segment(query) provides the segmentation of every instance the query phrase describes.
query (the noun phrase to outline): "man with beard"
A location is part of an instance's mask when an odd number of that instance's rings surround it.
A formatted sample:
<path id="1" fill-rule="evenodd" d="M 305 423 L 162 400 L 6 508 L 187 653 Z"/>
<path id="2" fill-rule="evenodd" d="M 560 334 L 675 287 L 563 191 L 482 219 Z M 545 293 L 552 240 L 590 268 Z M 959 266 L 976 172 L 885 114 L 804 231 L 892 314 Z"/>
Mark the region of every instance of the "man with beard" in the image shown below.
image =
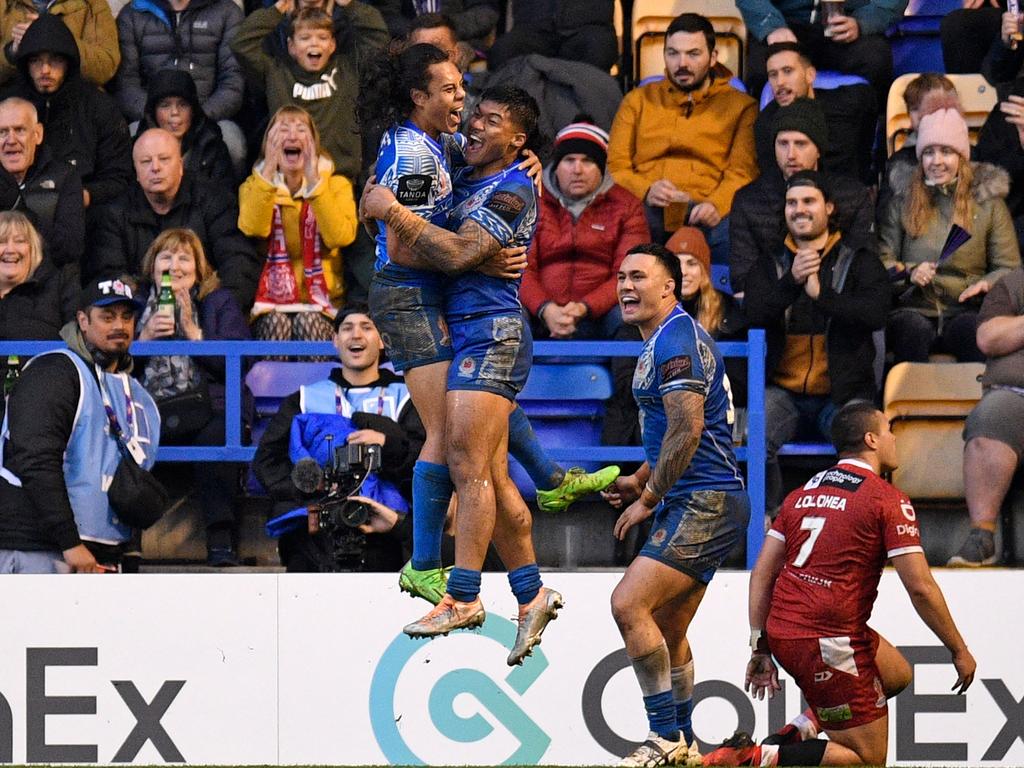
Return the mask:
<path id="1" fill-rule="evenodd" d="M 871 334 L 884 326 L 890 303 L 889 279 L 874 249 L 848 238 L 831 223 L 836 217 L 834 200 L 827 180 L 815 171 L 805 170 L 794 173 L 786 182 L 784 215 L 788 233 L 783 246 L 760 256 L 747 275 L 745 304 L 749 325 L 767 330 L 768 358 L 766 362 L 765 417 L 767 450 L 766 513 L 774 519 L 783 500 L 782 478 L 776 455 L 780 446 L 800 436 L 830 439 L 832 419 L 839 408 L 853 400 L 874 401 L 877 396 L 873 365 L 876 352 Z"/>
<path id="2" fill-rule="evenodd" d="M 666 32 L 664 54 L 667 78 L 633 90 L 624 98 L 612 126 L 608 151 L 608 167 L 615 181 L 644 202 L 653 238 L 662 244 L 677 227 L 687 224 L 703 229 L 715 263 L 727 263 L 729 249 L 727 219 L 735 192 L 757 176 L 753 127 L 757 112 L 757 102 L 729 85 L 731 73 L 717 62 L 714 29 L 707 19 L 699 14 L 685 13 L 672 20 Z"/>
<path id="3" fill-rule="evenodd" d="M 82 292 L 76 320 L 67 324 L 60 334 L 69 348 L 39 355 L 26 366 L 9 397 L 0 444 L 0 573 L 98 573 L 116 567 L 120 544 L 129 540 L 132 530 L 118 519 L 106 492 L 122 456 L 114 431 L 115 422 L 133 459 L 148 471 L 155 463 L 161 422 L 154 400 L 131 374 L 133 361 L 127 350 L 134 336 L 135 322 L 143 304 L 124 280 L 116 279 L 90 283 Z"/>

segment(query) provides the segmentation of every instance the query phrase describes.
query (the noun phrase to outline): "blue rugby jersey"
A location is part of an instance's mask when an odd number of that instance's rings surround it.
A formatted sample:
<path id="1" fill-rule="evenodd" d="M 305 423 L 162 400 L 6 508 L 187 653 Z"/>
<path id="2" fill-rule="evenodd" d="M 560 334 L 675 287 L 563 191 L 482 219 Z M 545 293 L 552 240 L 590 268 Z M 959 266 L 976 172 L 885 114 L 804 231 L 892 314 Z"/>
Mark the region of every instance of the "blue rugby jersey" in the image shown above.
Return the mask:
<path id="1" fill-rule="evenodd" d="M 743 481 L 732 449 L 731 400 L 726 383 L 722 358 L 710 336 L 678 304 L 646 342 L 637 363 L 632 384 L 633 395 L 640 409 L 640 422 L 646 458 L 652 469 L 657 463 L 668 424 L 662 396 L 675 391 L 688 391 L 704 396 L 704 425 L 699 444 L 687 468 L 665 496 L 668 501 L 698 490 L 738 490 L 743 488 Z"/>
<path id="2" fill-rule="evenodd" d="M 462 153 L 466 140 L 463 135 L 442 133 L 436 142 L 409 120 L 390 127 L 382 137 L 375 168 L 377 183 L 389 187 L 399 202 L 430 223 L 442 227 L 446 226 L 453 202 L 452 167 L 462 162 Z M 378 221 L 375 272 L 388 264 L 386 228 L 382 221 Z M 392 268 L 401 270 L 414 280 L 416 276 L 432 275 L 436 280 L 437 274 L 396 266 Z"/>
<path id="3" fill-rule="evenodd" d="M 453 171 L 454 201 L 447 228 L 457 232 L 465 220 L 470 219 L 480 225 L 504 247 L 529 245 L 537 223 L 538 209 L 534 185 L 525 172 L 515 167 L 522 161 L 517 158 L 513 163 L 497 173 L 482 179 L 470 179 L 473 167 L 463 166 Z M 519 291 L 520 279 L 508 280 L 487 276 L 474 270 L 461 275 L 446 288 L 447 315 L 449 319 L 493 312 L 520 312 Z"/>

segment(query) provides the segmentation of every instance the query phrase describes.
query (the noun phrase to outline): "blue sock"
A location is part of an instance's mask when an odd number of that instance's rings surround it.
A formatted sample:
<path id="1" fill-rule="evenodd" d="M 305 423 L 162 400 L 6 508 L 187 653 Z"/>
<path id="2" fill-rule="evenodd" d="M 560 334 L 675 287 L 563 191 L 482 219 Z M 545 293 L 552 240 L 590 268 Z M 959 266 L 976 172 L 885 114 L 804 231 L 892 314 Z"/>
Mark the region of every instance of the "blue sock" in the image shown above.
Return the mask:
<path id="1" fill-rule="evenodd" d="M 538 566 L 535 562 L 520 567 L 508 573 L 508 579 L 512 591 L 520 605 L 524 605 L 532 601 L 537 595 L 542 585 L 542 581 Z"/>
<path id="2" fill-rule="evenodd" d="M 413 473 L 413 542 L 412 567 L 417 570 L 429 570 L 441 567 L 441 541 L 447 512 L 453 489 L 448 467 L 424 461 L 416 461 Z"/>
<path id="3" fill-rule="evenodd" d="M 671 689 L 652 695 L 643 697 L 650 730 L 663 738 L 675 741 L 679 740 L 679 730 L 676 723 L 676 711 Z"/>
<path id="4" fill-rule="evenodd" d="M 549 490 L 555 488 L 560 482 L 565 473 L 561 466 L 549 458 L 537 438 L 524 411 L 517 405 L 509 417 L 509 452 L 523 467 L 538 489 Z"/>
<path id="5" fill-rule="evenodd" d="M 473 602 L 479 595 L 481 583 L 481 571 L 456 567 L 450 573 L 447 584 L 447 593 L 458 602 Z"/>
<path id="6" fill-rule="evenodd" d="M 675 702 L 677 724 L 686 739 L 688 745 L 693 743 L 694 737 L 691 720 L 693 704 L 692 699 L 688 699 L 680 702 Z"/>

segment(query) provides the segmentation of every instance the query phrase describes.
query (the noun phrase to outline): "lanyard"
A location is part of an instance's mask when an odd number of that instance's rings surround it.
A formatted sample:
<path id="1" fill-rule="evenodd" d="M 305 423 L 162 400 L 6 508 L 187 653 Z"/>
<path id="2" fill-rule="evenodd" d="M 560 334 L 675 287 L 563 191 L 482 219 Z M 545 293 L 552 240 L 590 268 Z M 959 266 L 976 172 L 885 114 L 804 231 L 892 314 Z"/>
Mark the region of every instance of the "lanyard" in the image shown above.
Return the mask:
<path id="1" fill-rule="evenodd" d="M 109 398 L 102 369 L 96 367 L 97 378 L 105 411 L 112 428 L 117 436 L 123 440 L 125 433 L 121 428 L 115 411 Z M 126 419 L 130 434 L 134 434 L 134 406 L 126 376 L 122 374 L 118 376 L 122 384 L 125 401 Z"/>
<path id="2" fill-rule="evenodd" d="M 342 406 L 343 400 L 341 394 L 341 388 L 337 385 L 335 385 L 335 399 L 336 413 L 339 415 L 345 415 Z M 385 401 L 383 388 L 378 387 L 377 408 L 377 416 L 383 416 Z"/>

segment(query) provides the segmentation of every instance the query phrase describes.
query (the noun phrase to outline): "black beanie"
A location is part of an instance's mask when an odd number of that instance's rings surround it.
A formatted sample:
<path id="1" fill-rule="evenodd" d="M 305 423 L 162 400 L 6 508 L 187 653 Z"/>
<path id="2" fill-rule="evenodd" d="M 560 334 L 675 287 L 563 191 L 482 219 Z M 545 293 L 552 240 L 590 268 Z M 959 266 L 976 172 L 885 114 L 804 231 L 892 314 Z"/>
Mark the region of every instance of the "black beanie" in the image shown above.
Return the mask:
<path id="1" fill-rule="evenodd" d="M 805 134 L 816 146 L 823 156 L 828 150 L 828 130 L 823 111 L 815 101 L 807 98 L 799 98 L 790 104 L 779 108 L 772 120 L 771 126 L 773 142 L 778 133 L 785 131 L 795 131 Z"/>

